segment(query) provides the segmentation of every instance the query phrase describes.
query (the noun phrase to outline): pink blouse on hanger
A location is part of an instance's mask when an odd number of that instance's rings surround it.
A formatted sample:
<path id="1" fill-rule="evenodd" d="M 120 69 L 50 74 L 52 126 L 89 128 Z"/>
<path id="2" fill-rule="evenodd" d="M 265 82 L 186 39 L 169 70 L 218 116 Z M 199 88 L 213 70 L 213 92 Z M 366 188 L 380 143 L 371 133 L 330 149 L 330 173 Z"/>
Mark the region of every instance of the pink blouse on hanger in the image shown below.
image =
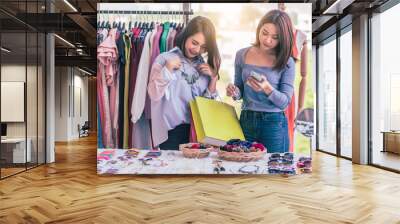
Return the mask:
<path id="1" fill-rule="evenodd" d="M 116 65 L 118 54 L 117 46 L 115 42 L 116 34 L 116 29 L 110 30 L 107 38 L 99 45 L 97 49 L 98 69 L 98 95 L 101 125 L 102 125 L 103 139 L 104 146 L 107 148 L 113 148 L 114 144 L 112 138 L 112 125 L 111 121 L 115 115 L 115 111 L 116 101 L 115 103 L 116 95 L 116 79 L 117 69 Z M 108 86 L 110 86 L 110 98 L 108 91 Z"/>

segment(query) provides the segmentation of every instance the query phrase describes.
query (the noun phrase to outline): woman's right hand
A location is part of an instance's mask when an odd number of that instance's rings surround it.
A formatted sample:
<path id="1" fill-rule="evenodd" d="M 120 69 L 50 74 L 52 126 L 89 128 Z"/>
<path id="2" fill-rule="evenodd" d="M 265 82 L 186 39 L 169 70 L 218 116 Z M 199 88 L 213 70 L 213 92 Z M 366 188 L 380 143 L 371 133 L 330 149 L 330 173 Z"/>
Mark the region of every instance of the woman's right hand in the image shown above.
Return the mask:
<path id="1" fill-rule="evenodd" d="M 239 87 L 237 87 L 233 84 L 230 83 L 230 85 L 229 83 L 226 89 L 226 92 L 227 96 L 231 97 L 235 96 L 238 91 L 239 91 L 238 88 Z"/>
<path id="2" fill-rule="evenodd" d="M 171 58 L 166 61 L 166 65 L 165 65 L 166 67 L 171 73 L 175 71 L 176 70 L 178 70 L 181 66 L 181 61 L 179 57 L 174 57 L 172 58 Z"/>

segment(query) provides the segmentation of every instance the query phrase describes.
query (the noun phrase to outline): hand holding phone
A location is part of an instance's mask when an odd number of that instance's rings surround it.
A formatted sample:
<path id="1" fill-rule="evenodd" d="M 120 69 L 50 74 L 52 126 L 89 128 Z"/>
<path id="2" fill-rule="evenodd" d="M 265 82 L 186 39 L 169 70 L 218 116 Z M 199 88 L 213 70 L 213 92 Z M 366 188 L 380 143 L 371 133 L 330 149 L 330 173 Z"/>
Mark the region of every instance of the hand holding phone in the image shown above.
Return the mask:
<path id="1" fill-rule="evenodd" d="M 260 74 L 254 71 L 251 71 L 250 76 L 251 77 L 255 79 L 259 82 L 262 82 L 263 80 L 263 76 Z"/>
<path id="2" fill-rule="evenodd" d="M 246 84 L 250 86 L 254 91 L 259 92 L 269 90 L 268 93 L 266 92 L 268 94 L 272 91 L 271 88 L 272 88 L 266 77 L 254 71 L 251 71 L 249 76 L 247 79 Z"/>

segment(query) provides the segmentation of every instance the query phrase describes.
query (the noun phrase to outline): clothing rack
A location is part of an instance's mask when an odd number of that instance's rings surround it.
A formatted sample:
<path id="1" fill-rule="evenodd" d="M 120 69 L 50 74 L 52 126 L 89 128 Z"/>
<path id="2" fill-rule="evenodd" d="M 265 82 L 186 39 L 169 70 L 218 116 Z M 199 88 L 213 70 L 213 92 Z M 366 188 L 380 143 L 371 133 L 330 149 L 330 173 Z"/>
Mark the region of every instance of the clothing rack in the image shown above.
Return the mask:
<path id="1" fill-rule="evenodd" d="M 150 14 L 169 15 L 193 15 L 193 10 L 187 11 L 159 11 L 141 10 L 135 10 L 131 11 L 127 10 L 99 10 L 98 13 L 101 14 Z"/>
<path id="2" fill-rule="evenodd" d="M 98 91 L 99 108 L 98 113 L 99 121 L 99 148 L 154 148 L 151 121 L 151 105 L 147 95 L 147 87 L 150 74 L 150 67 L 159 55 L 172 49 L 176 46 L 177 37 L 184 29 L 188 19 L 194 12 L 184 3 L 182 11 L 153 11 L 143 10 L 139 11 L 109 10 L 97 10 L 98 19 L 97 24 L 97 41 L 99 52 L 111 52 L 111 54 L 101 56 L 105 61 L 112 58 L 114 70 L 108 69 L 106 64 L 99 60 L 98 75 L 101 85 Z M 113 78 L 111 84 L 105 82 L 107 71 Z M 158 47 L 149 49 L 150 44 Z"/>
<path id="3" fill-rule="evenodd" d="M 182 10 L 173 10 L 169 11 L 163 10 L 100 10 L 99 9 L 98 14 L 105 14 L 134 15 L 165 15 L 169 16 L 182 15 L 184 20 L 184 24 L 187 24 L 189 20 L 189 15 L 193 15 L 194 14 L 192 8 L 191 10 L 189 5 L 184 5 L 184 9 Z M 183 3 L 186 4 L 188 3 Z"/>

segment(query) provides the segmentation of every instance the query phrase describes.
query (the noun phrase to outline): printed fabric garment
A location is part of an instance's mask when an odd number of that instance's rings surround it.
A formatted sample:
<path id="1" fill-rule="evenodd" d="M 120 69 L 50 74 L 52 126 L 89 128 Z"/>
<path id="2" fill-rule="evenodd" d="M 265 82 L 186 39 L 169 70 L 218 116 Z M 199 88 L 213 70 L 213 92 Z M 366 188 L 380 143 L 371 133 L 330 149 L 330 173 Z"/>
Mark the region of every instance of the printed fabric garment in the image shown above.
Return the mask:
<path id="1" fill-rule="evenodd" d="M 110 148 L 114 147 L 112 136 L 112 127 L 110 107 L 108 88 L 109 86 L 113 96 L 116 96 L 116 80 L 117 64 L 118 50 L 115 41 L 116 29 L 112 29 L 109 33 L 108 37 L 100 44 L 97 50 L 98 68 L 98 79 L 97 83 L 99 92 L 98 93 L 99 107 L 104 110 L 100 110 L 101 122 L 103 134 L 103 143 L 105 147 Z"/>
<path id="2" fill-rule="evenodd" d="M 295 63 L 292 57 L 290 57 L 286 65 L 281 71 L 270 67 L 253 65 L 245 63 L 245 55 L 251 47 L 238 50 L 235 60 L 235 84 L 240 90 L 240 94 L 243 99 L 242 110 L 258 111 L 263 112 L 277 112 L 284 111 L 289 104 L 294 91 Z M 274 90 L 268 95 L 262 92 L 255 92 L 246 82 L 252 70 L 265 77 L 270 83 Z"/>
<path id="3" fill-rule="evenodd" d="M 208 89 L 208 85 L 210 81 L 210 77 L 199 73 L 196 69 L 197 65 L 204 63 L 203 59 L 200 56 L 191 61 L 185 58 L 181 50 L 177 46 L 170 51 L 159 55 L 152 66 L 148 88 L 148 92 L 151 100 L 151 126 L 154 146 L 157 146 L 164 142 L 168 139 L 168 131 L 173 129 L 180 124 L 190 124 L 190 113 L 189 102 L 197 96 L 202 96 L 214 99 L 217 97 L 217 92 L 211 94 Z M 180 69 L 173 72 L 171 72 L 165 67 L 166 61 L 175 57 L 179 57 L 182 63 Z"/>

